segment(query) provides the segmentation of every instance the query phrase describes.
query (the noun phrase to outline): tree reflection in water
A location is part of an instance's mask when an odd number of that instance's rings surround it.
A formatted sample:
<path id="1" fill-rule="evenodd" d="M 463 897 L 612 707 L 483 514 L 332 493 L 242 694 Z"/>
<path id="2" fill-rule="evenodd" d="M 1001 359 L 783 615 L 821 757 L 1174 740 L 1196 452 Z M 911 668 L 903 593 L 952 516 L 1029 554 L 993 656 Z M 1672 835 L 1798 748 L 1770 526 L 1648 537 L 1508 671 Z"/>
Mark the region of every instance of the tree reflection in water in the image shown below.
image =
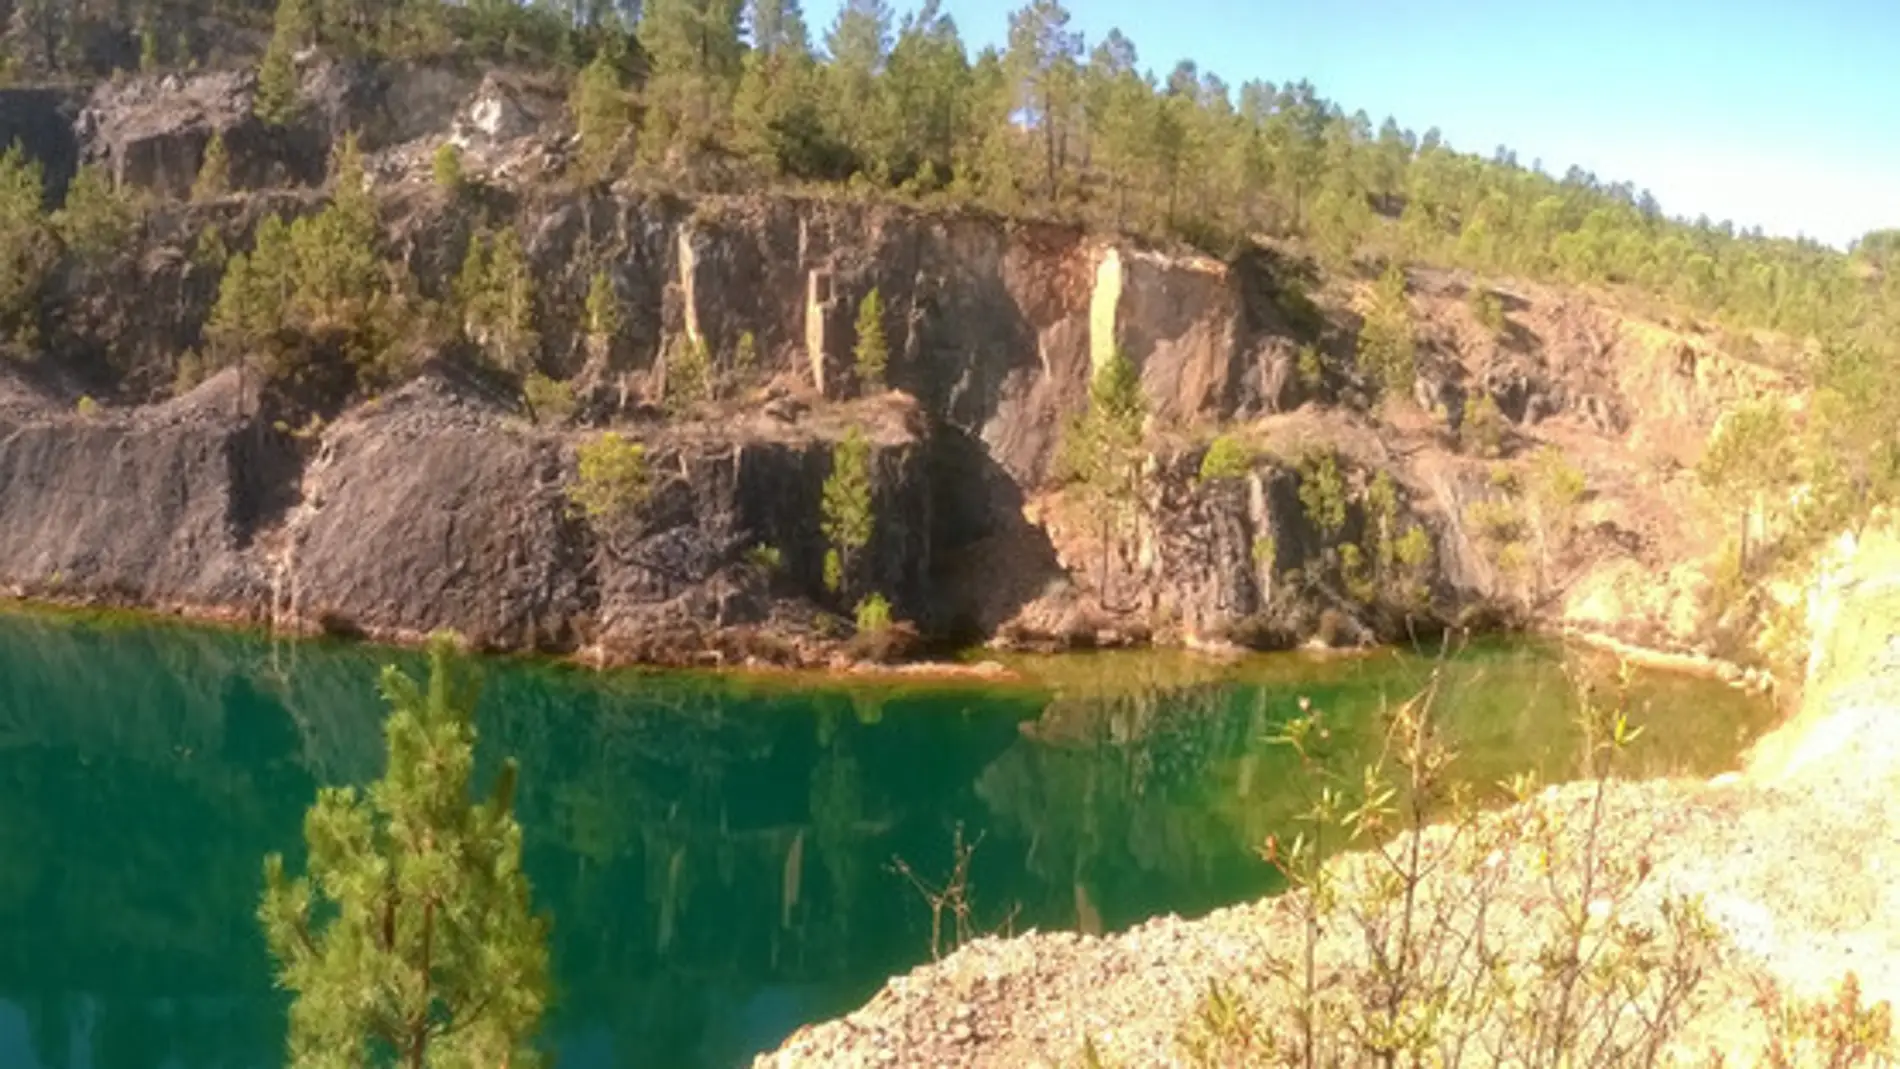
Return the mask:
<path id="1" fill-rule="evenodd" d="M 1380 702 L 1409 694 L 1425 665 L 1393 655 L 1328 662 L 1273 657 L 1226 667 L 1176 658 L 1122 655 L 1036 663 L 1023 686 L 859 688 L 671 674 L 596 674 L 528 661 L 487 661 L 480 719 L 483 762 L 513 753 L 522 764 L 519 806 L 538 905 L 552 912 L 558 1003 L 548 1031 L 565 1067 L 735 1065 L 806 1021 L 846 1011 L 929 954 L 930 910 L 889 865 L 899 855 L 932 882 L 948 872 L 955 827 L 982 839 L 969 872 L 979 923 L 1019 908 L 1016 927 L 1116 930 L 1161 912 L 1199 913 L 1272 888 L 1253 847 L 1291 816 L 1293 761 L 1265 739 L 1305 693 L 1334 715 L 1347 756 L 1377 746 Z M 416 668 L 412 654 L 72 616 L 0 616 L 0 1064 L 30 1069 L 218 1069 L 279 1064 L 283 1010 L 253 918 L 266 851 L 298 847 L 300 819 L 319 783 L 369 780 L 379 757 L 375 671 L 389 658 Z M 1538 647 L 1493 646 L 1455 661 L 1447 707 L 1477 783 L 1529 764 L 1560 774 L 1568 758 L 1566 693 L 1555 654 Z M 1728 762 L 1770 713 L 1722 687 L 1658 678 L 1644 684 L 1669 724 L 1649 753 L 1658 770 L 1714 770 Z"/>

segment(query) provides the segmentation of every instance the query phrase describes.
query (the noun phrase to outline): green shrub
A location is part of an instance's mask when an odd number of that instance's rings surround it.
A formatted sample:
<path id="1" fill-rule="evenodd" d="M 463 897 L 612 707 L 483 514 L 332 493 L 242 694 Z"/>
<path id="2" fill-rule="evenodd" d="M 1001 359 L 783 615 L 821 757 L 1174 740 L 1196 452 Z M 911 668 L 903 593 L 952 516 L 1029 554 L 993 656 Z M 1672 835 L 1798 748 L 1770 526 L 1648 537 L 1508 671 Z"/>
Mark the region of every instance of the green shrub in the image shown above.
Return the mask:
<path id="1" fill-rule="evenodd" d="M 776 546 L 768 544 L 758 544 L 745 551 L 748 564 L 769 576 L 778 574 L 783 568 L 783 558 L 781 550 Z"/>
<path id="2" fill-rule="evenodd" d="M 98 415 L 100 411 L 100 405 L 88 395 L 82 395 L 78 400 L 75 406 L 75 412 L 81 419 L 90 419 Z"/>
<path id="3" fill-rule="evenodd" d="M 625 439 L 618 433 L 609 431 L 600 434 L 577 450 L 578 462 L 577 478 L 566 488 L 569 500 L 591 519 L 613 522 L 625 518 L 645 503 L 651 491 L 651 480 L 645 446 Z"/>
<path id="4" fill-rule="evenodd" d="M 1506 422 L 1492 395 L 1482 390 L 1467 407 L 1459 430 L 1460 442 L 1465 451 L 1486 459 L 1494 459 L 1502 455 L 1506 429 Z"/>
<path id="5" fill-rule="evenodd" d="M 1641 732 L 1630 724 L 1627 679 L 1606 702 L 1579 683 L 1584 785 L 1565 800 L 1543 795 L 1532 776 L 1508 784 L 1512 808 L 1488 813 L 1450 783 L 1457 755 L 1445 741 L 1432 686 L 1391 708 L 1386 747 L 1363 768 L 1334 751 L 1326 714 L 1306 702 L 1275 738 L 1299 763 L 1294 785 L 1304 796 L 1292 835 L 1268 840 L 1264 853 L 1293 889 L 1282 904 L 1291 915 L 1286 937 L 1260 942 L 1262 957 L 1227 983 L 1214 984 L 1179 1032 L 1181 1051 L 1196 1066 L 1511 1065 L 1606 1067 L 1652 1062 L 1703 1005 L 1697 996 L 1720 952 L 1719 935 L 1693 898 L 1650 894 L 1650 866 L 1640 850 L 1621 848 L 1609 816 L 1621 784 L 1616 771 Z"/>
<path id="6" fill-rule="evenodd" d="M 464 187 L 466 179 L 459 148 L 452 142 L 444 141 L 435 151 L 432 158 L 432 175 L 437 188 L 451 197 L 459 195 Z"/>
<path id="7" fill-rule="evenodd" d="M 538 372 L 530 372 L 523 378 L 522 393 L 535 422 L 557 424 L 566 422 L 575 410 L 576 401 L 572 385 L 566 381 L 553 379 Z"/>
<path id="8" fill-rule="evenodd" d="M 676 415 L 685 415 L 714 396 L 715 373 L 709 348 L 703 338 L 693 338 L 683 334 L 675 336 L 667 349 L 665 373 L 665 405 L 668 411 Z"/>
<path id="9" fill-rule="evenodd" d="M 1221 434 L 1213 440 L 1202 459 L 1198 474 L 1198 481 L 1204 484 L 1211 481 L 1242 479 L 1251 473 L 1255 457 L 1252 449 L 1235 434 Z"/>
<path id="10" fill-rule="evenodd" d="M 890 603 L 882 594 L 874 592 L 860 600 L 856 607 L 855 614 L 857 631 L 863 635 L 876 636 L 888 631 L 893 623 Z"/>
<path id="11" fill-rule="evenodd" d="M 1345 527 L 1347 508 L 1345 486 L 1335 454 L 1330 451 L 1316 451 L 1308 456 L 1302 465 L 1298 495 L 1308 519 L 1328 538 L 1335 536 Z"/>

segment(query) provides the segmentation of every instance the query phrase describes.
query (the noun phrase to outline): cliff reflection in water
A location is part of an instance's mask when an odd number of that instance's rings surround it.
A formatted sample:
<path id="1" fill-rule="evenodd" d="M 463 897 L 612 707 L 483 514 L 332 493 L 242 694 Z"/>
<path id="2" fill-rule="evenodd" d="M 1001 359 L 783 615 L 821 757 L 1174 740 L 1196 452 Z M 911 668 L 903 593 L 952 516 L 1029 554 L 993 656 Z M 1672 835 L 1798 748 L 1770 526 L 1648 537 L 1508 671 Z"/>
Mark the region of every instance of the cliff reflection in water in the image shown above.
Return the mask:
<path id="1" fill-rule="evenodd" d="M 981 840 L 971 869 L 979 922 L 1113 931 L 1162 912 L 1199 913 L 1272 889 L 1272 874 L 1253 852 L 1298 806 L 1291 755 L 1265 740 L 1305 694 L 1335 716 L 1343 761 L 1376 751 L 1382 704 L 1410 695 L 1430 668 L 1423 659 L 1385 655 L 1330 662 L 1268 657 L 1225 669 L 1178 658 L 1133 654 L 1032 664 L 1033 686 L 856 689 L 683 675 L 595 674 L 525 661 L 486 662 L 480 720 L 483 760 L 513 753 L 523 763 L 519 803 L 538 905 L 552 913 L 559 1004 L 547 1031 L 565 1067 L 735 1065 L 805 1022 L 850 1010 L 885 980 L 928 957 L 930 916 L 920 897 L 889 869 L 899 855 L 930 879 L 947 873 L 956 827 Z M 282 1007 L 253 917 L 265 852 L 299 846 L 302 814 L 320 783 L 369 780 L 382 758 L 374 674 L 389 658 L 416 668 L 412 654 L 70 617 L 0 616 L 0 1065 L 53 1069 L 270 1066 L 281 1062 Z M 1568 685 L 1551 650 L 1498 644 L 1463 653 L 1450 665 L 1443 709 L 1478 784 L 1532 765 L 1559 777 L 1575 763 Z M 1642 751 L 1649 771 L 1717 771 L 1765 724 L 1769 710 L 1713 683 L 1644 676 L 1637 694 L 1648 720 L 1665 721 Z"/>

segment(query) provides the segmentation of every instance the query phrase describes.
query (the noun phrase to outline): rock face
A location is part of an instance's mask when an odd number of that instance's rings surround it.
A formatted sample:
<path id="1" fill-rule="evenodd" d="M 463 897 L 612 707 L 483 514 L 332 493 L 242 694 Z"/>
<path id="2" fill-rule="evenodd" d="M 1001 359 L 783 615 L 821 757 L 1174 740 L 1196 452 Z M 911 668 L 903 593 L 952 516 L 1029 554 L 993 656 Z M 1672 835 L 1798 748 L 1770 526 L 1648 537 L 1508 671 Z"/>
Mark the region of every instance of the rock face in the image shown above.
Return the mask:
<path id="1" fill-rule="evenodd" d="M 94 420 L 65 416 L 0 423 L 0 548 L 5 584 L 23 593 L 56 596 L 81 594 L 129 604 L 187 608 L 220 614 L 250 615 L 268 599 L 268 578 L 254 552 L 254 538 L 282 506 L 285 482 L 295 471 L 295 457 L 278 435 L 257 424 L 215 412 L 173 410 Z"/>
<path id="2" fill-rule="evenodd" d="M 660 657 L 758 630 L 810 631 L 816 606 L 838 612 L 874 589 L 931 635 L 1063 645 L 1158 639 L 1273 644 L 1401 638 L 1493 606 L 1677 647 L 1698 642 L 1698 569 L 1709 540 L 1690 520 L 1693 484 L 1684 472 L 1725 404 L 1784 388 L 1771 372 L 1724 356 L 1709 342 L 1528 284 L 1498 291 L 1506 325 L 1481 329 L 1465 306 L 1470 281 L 1442 271 L 1411 279 L 1420 378 L 1404 420 L 1376 411 L 1356 360 L 1356 281 L 1322 285 L 1312 264 L 1263 245 L 1226 262 L 1092 234 L 1078 227 L 852 198 L 680 196 L 556 185 L 535 177 L 572 148 L 557 93 L 530 78 L 401 65 L 311 64 L 301 71 L 303 111 L 281 129 L 253 117 L 254 77 L 246 72 L 126 79 L 78 93 L 0 90 L 0 128 L 61 176 L 83 157 L 163 200 L 119 257 L 54 270 L 40 289 L 37 360 L 0 449 L 0 584 L 69 596 L 174 603 L 401 636 L 452 625 L 494 646 Z M 408 268 L 420 298 L 448 303 L 474 230 L 511 224 L 521 235 L 534 278 L 538 367 L 575 388 L 581 426 L 618 426 L 642 442 L 659 477 L 637 524 L 605 532 L 573 516 L 564 496 L 580 431 L 533 429 L 478 392 L 432 379 L 341 414 L 314 440 L 291 439 L 270 420 L 163 415 L 185 351 L 202 351 L 221 271 L 203 236 L 242 250 L 265 214 L 311 211 L 331 143 L 346 129 L 359 132 L 386 228 L 384 251 Z M 1063 486 L 1059 446 L 1097 368 L 1119 352 L 1137 367 L 1149 414 L 1146 489 L 1132 522 L 1110 525 Z M 819 503 L 832 446 L 853 421 L 875 430 L 878 531 L 857 590 L 826 594 Z M 1587 477 L 1572 536 L 1554 537 L 1513 488 L 1542 445 L 1557 445 Z M 659 416 L 682 352 L 707 354 L 724 394 L 677 426 Z M 855 369 L 859 309 L 874 291 L 882 304 L 891 405 Z M 1335 458 L 1346 499 L 1339 524 L 1316 528 L 1303 475 L 1322 454 Z M 213 134 L 225 138 L 235 193 L 210 204 L 182 204 Z M 1494 459 L 1459 441 L 1469 398 L 1488 392 L 1507 423 Z M 1198 466 L 1217 427 L 1244 438 L 1253 457 L 1242 477 L 1201 481 Z M 584 306 L 595 273 L 604 273 L 620 306 L 622 328 L 606 341 L 586 337 Z M 452 198 L 432 187 L 428 159 L 443 142 L 459 145 L 474 188 Z M 86 392 L 113 402 L 114 417 L 90 422 L 46 413 Z M 775 575 L 746 562 L 755 546 L 778 551 Z M 1417 559 L 1393 564 L 1400 535 Z M 1642 577 L 1680 575 L 1664 592 Z M 1372 515 L 1374 485 L 1392 500 Z"/>

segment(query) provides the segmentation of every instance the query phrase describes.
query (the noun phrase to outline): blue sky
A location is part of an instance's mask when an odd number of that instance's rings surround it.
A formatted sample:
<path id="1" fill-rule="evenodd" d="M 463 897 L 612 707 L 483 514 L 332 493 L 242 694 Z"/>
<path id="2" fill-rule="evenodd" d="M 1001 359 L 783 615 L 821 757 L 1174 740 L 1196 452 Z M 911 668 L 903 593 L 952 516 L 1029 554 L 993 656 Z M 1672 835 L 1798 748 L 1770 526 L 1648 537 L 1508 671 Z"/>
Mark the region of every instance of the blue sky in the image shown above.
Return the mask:
<path id="1" fill-rule="evenodd" d="M 1235 85 L 1255 76 L 1278 84 L 1305 77 L 1349 112 L 1363 107 L 1377 124 L 1388 113 L 1419 132 L 1436 124 L 1455 147 L 1488 154 L 1501 142 L 1558 175 L 1575 162 L 1607 181 L 1627 180 L 1653 191 L 1667 211 L 1844 243 L 1875 227 L 1900 226 L 1900 3 L 1890 0 L 1539 0 L 1067 0 L 1091 44 L 1117 26 L 1140 48 L 1142 64 L 1163 75 L 1185 56 Z M 972 49 L 1005 38 L 1008 12 L 1022 0 L 943 0 Z M 836 13 L 837 0 L 806 0 L 817 40 Z M 915 4 L 890 0 L 901 13 Z"/>

